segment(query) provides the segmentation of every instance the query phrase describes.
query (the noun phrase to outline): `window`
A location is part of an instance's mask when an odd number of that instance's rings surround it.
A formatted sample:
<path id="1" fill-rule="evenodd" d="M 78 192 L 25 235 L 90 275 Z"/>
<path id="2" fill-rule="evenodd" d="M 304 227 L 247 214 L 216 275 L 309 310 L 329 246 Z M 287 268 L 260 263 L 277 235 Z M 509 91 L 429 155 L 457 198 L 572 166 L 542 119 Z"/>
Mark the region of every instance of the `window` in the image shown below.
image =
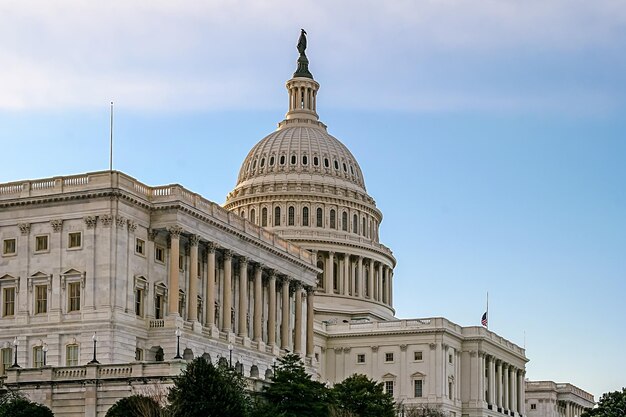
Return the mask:
<path id="1" fill-rule="evenodd" d="M 308 158 L 305 154 L 302 158 L 302 164 L 304 165 L 308 165 Z"/>
<path id="2" fill-rule="evenodd" d="M 342 215 L 342 229 L 343 231 L 347 231 L 348 229 L 348 216 L 347 212 L 343 212 Z"/>
<path id="3" fill-rule="evenodd" d="M 423 396 L 423 380 L 419 379 L 418 380 L 414 380 L 414 397 L 419 398 Z"/>
<path id="4" fill-rule="evenodd" d="M 15 313 L 15 287 L 12 287 L 3 289 L 3 317 L 9 316 L 13 316 Z"/>
<path id="5" fill-rule="evenodd" d="M 263 168 L 265 164 L 265 158 L 262 158 L 260 163 L 260 167 Z"/>
<path id="6" fill-rule="evenodd" d="M 319 159 L 316 155 L 313 159 L 314 166 L 319 166 Z"/>
<path id="7" fill-rule="evenodd" d="M 272 166 L 274 165 L 275 161 L 275 157 L 273 156 L 271 156 L 269 161 L 269 165 Z"/>
<path id="8" fill-rule="evenodd" d="M 135 356 L 135 361 L 143 361 L 144 354 L 143 349 L 137 348 L 136 347 Z"/>
<path id="9" fill-rule="evenodd" d="M 80 232 L 72 232 L 68 234 L 68 248 L 80 248 L 82 245 L 82 233 Z"/>
<path id="10" fill-rule="evenodd" d="M 330 165 L 329 160 L 328 158 L 324 158 L 324 164 L 325 168 L 329 168 Z"/>
<path id="11" fill-rule="evenodd" d="M 203 305 L 202 298 L 198 296 L 197 299 L 197 313 L 196 311 L 197 316 L 197 320 L 201 320 L 200 319 L 202 316 L 202 309 Z"/>
<path id="12" fill-rule="evenodd" d="M 319 227 L 323 227 L 323 212 L 322 208 L 317 208 L 316 215 L 316 226 Z"/>
<path id="13" fill-rule="evenodd" d="M 366 236 L 366 220 L 364 216 L 362 219 L 362 229 L 361 231 L 363 236 Z"/>
<path id="14" fill-rule="evenodd" d="M 448 383 L 448 398 L 450 399 L 454 398 L 452 397 L 453 391 L 453 384 L 450 380 Z"/>
<path id="15" fill-rule="evenodd" d="M 13 352 L 12 348 L 2 348 L 0 354 L 0 375 L 2 375 L 6 374 L 6 369 L 10 367 L 12 367 L 11 366 L 13 362 Z"/>
<path id="16" fill-rule="evenodd" d="M 262 210 L 261 217 L 261 226 L 263 227 L 267 227 L 267 217 L 268 215 L 267 208 L 264 207 Z"/>
<path id="17" fill-rule="evenodd" d="M 280 165 L 284 165 L 285 163 L 285 157 L 286 156 L 282 155 L 280 157 Z"/>
<path id="18" fill-rule="evenodd" d="M 449 361 L 449 364 L 452 364 L 453 362 L 453 355 L 451 354 L 450 353 L 448 357 Z"/>
<path id="19" fill-rule="evenodd" d="M 183 291 L 181 290 L 179 290 L 178 307 L 178 312 L 181 317 L 183 317 L 183 315 L 185 308 L 185 295 Z"/>
<path id="20" fill-rule="evenodd" d="M 281 211 L 280 207 L 275 207 L 274 220 L 274 226 L 280 226 L 280 221 Z"/>
<path id="21" fill-rule="evenodd" d="M 292 206 L 291 205 L 288 209 L 288 225 L 290 226 L 294 226 L 295 224 L 295 208 Z"/>
<path id="22" fill-rule="evenodd" d="M 353 222 L 352 231 L 353 233 L 357 233 L 358 235 L 358 218 L 357 214 L 354 214 L 353 218 Z"/>
<path id="23" fill-rule="evenodd" d="M 394 392 L 394 381 L 385 381 L 384 385 L 385 389 L 385 392 L 390 395 L 393 396 Z"/>
<path id="24" fill-rule="evenodd" d="M 35 288 L 35 314 L 40 314 L 47 313 L 47 285 L 36 285 Z"/>
<path id="25" fill-rule="evenodd" d="M 535 404 L 531 404 L 530 407 L 531 410 L 536 410 L 537 406 L 536 402 Z"/>
<path id="26" fill-rule="evenodd" d="M 68 312 L 79 311 L 80 309 L 80 282 L 73 282 L 68 284 Z"/>
<path id="27" fill-rule="evenodd" d="M 165 261 L 165 252 L 164 248 L 160 246 L 156 246 L 155 249 L 155 260 L 159 262 L 164 263 Z"/>
<path id="28" fill-rule="evenodd" d="M 294 165 L 296 164 L 297 160 L 297 159 L 296 155 L 292 155 L 291 158 L 291 164 Z"/>
<path id="29" fill-rule="evenodd" d="M 357 363 L 365 363 L 365 354 L 357 354 Z"/>
<path id="30" fill-rule="evenodd" d="M 36 346 L 34 347 L 33 348 L 33 366 L 34 368 L 38 368 L 43 367 L 43 346 Z"/>
<path id="31" fill-rule="evenodd" d="M 335 170 L 339 170 L 339 165 L 337 160 L 334 160 L 334 166 Z"/>
<path id="32" fill-rule="evenodd" d="M 140 255 L 144 255 L 145 253 L 145 241 L 141 239 L 137 238 L 136 237 L 136 241 L 135 252 Z"/>
<path id="33" fill-rule="evenodd" d="M 414 361 L 422 361 L 423 359 L 423 352 L 421 351 L 415 351 L 414 354 Z"/>
<path id="34" fill-rule="evenodd" d="M 144 307 L 143 303 L 144 293 L 144 289 L 140 288 L 136 288 L 135 291 L 135 312 L 136 316 L 141 317 L 143 317 L 144 313 Z"/>
<path id="35" fill-rule="evenodd" d="M 333 209 L 331 209 L 330 212 L 330 228 L 335 229 L 336 227 L 336 211 Z"/>
<path id="36" fill-rule="evenodd" d="M 344 161 L 343 166 L 343 171 L 346 172 L 347 172 L 347 167 Z"/>
<path id="37" fill-rule="evenodd" d="M 12 255 L 16 254 L 16 239 L 12 238 L 14 239 L 5 239 L 3 242 L 3 255 Z"/>
<path id="38" fill-rule="evenodd" d="M 185 260 L 183 255 L 179 255 L 178 264 L 180 272 L 185 270 Z"/>
<path id="39" fill-rule="evenodd" d="M 302 212 L 302 226 L 309 226 L 309 208 L 307 207 L 303 207 Z"/>
<path id="40" fill-rule="evenodd" d="M 163 309 L 164 295 L 158 293 L 155 297 L 155 319 L 163 319 Z"/>
<path id="41" fill-rule="evenodd" d="M 35 250 L 36 252 L 47 251 L 48 249 L 48 236 L 46 235 L 42 235 L 40 236 L 36 236 L 35 239 Z"/>
<path id="42" fill-rule="evenodd" d="M 251 209 L 250 214 L 250 221 L 255 224 L 256 224 L 256 214 L 255 209 Z"/>
<path id="43" fill-rule="evenodd" d="M 76 344 L 71 344 L 66 346 L 66 366 L 78 366 L 78 345 Z"/>
<path id="44" fill-rule="evenodd" d="M 393 362 L 394 360 L 394 353 L 392 352 L 388 352 L 386 353 L 385 354 L 385 362 Z"/>

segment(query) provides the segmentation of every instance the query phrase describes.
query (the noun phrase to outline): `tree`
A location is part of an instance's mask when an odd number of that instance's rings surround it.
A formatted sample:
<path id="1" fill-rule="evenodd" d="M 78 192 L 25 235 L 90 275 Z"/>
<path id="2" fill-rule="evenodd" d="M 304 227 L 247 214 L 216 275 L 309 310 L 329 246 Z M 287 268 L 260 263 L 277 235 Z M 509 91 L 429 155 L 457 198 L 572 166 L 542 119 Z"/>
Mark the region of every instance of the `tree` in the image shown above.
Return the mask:
<path id="1" fill-rule="evenodd" d="M 15 394 L 6 394 L 0 402 L 0 417 L 55 417 L 51 410 L 47 407 L 38 403 L 32 402 L 25 398 Z"/>
<path id="2" fill-rule="evenodd" d="M 622 391 L 616 391 L 603 394 L 597 404 L 597 407 L 587 410 L 582 413 L 581 417 L 622 417 L 626 416 L 626 388 L 622 388 Z"/>
<path id="3" fill-rule="evenodd" d="M 395 417 L 395 405 L 392 396 L 384 392 L 383 383 L 378 383 L 364 375 L 358 374 L 354 374 L 340 383 L 335 385 L 331 391 L 334 402 L 334 407 L 356 417 Z"/>
<path id="4" fill-rule="evenodd" d="M 325 385 L 312 379 L 305 369 L 300 357 L 292 352 L 279 359 L 275 370 L 275 374 L 272 378 L 272 384 L 264 388 L 264 397 L 267 402 L 266 408 L 275 414 L 265 414 L 268 415 L 290 417 L 327 417 L 329 412 L 329 391 Z"/>
<path id="5" fill-rule="evenodd" d="M 160 417 L 163 415 L 163 411 L 157 402 L 153 399 L 149 397 L 141 395 L 133 395 L 119 400 L 106 412 L 106 417 Z"/>
<path id="6" fill-rule="evenodd" d="M 229 367 L 221 365 L 216 366 L 202 358 L 197 358 L 189 363 L 185 371 L 175 379 L 174 385 L 169 392 L 168 398 L 170 405 L 168 409 L 172 417 L 246 417 L 249 413 L 249 399 L 245 390 L 245 382 L 242 376 Z"/>

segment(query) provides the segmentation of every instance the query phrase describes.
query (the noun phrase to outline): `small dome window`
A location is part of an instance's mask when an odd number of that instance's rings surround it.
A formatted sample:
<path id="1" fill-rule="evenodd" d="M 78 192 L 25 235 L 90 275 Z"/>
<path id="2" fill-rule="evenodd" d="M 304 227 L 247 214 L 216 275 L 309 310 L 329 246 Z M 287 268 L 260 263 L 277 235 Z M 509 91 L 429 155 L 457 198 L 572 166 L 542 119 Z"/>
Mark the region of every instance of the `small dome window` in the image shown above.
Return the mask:
<path id="1" fill-rule="evenodd" d="M 292 155 L 291 158 L 291 164 L 294 165 L 296 164 L 297 160 L 297 159 L 296 155 Z"/>
<path id="2" fill-rule="evenodd" d="M 308 157 L 305 155 L 303 155 L 302 160 L 302 164 L 304 165 L 308 165 Z"/>
<path id="3" fill-rule="evenodd" d="M 265 158 L 262 158 L 260 162 L 260 166 L 262 169 L 265 165 Z"/>
<path id="4" fill-rule="evenodd" d="M 253 162 L 252 168 L 253 170 L 257 168 L 256 167 L 257 162 L 255 159 Z"/>
<path id="5" fill-rule="evenodd" d="M 346 172 L 347 172 L 347 167 L 345 163 L 343 163 L 343 171 Z"/>
<path id="6" fill-rule="evenodd" d="M 319 159 L 316 155 L 313 159 L 314 166 L 319 166 Z"/>
<path id="7" fill-rule="evenodd" d="M 330 166 L 329 160 L 328 158 L 324 158 L 324 166 L 327 168 L 331 167 Z"/>
<path id="8" fill-rule="evenodd" d="M 334 166 L 335 170 L 339 170 L 339 165 L 337 161 L 338 160 L 334 160 Z"/>
<path id="9" fill-rule="evenodd" d="M 350 165 L 350 170 L 352 175 L 355 175 L 354 169 L 352 165 Z"/>
<path id="10" fill-rule="evenodd" d="M 275 157 L 273 156 L 271 156 L 269 160 L 269 165 L 272 166 L 274 165 L 275 161 Z"/>
<path id="11" fill-rule="evenodd" d="M 284 165 L 285 163 L 285 157 L 286 156 L 282 155 L 280 157 L 280 165 Z"/>

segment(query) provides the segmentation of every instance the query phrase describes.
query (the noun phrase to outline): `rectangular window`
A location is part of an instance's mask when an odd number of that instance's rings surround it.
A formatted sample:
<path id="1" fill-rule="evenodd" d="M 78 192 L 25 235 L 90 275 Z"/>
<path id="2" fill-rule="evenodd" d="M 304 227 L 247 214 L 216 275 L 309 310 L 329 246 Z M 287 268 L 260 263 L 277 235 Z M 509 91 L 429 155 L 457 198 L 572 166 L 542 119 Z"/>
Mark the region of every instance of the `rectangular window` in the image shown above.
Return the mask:
<path id="1" fill-rule="evenodd" d="M 144 297 L 144 290 L 139 288 L 138 287 L 135 291 L 135 312 L 136 316 L 143 317 L 144 313 L 143 299 Z"/>
<path id="2" fill-rule="evenodd" d="M 385 387 L 385 392 L 393 396 L 394 392 L 394 381 L 385 381 L 384 385 Z"/>
<path id="3" fill-rule="evenodd" d="M 536 408 L 537 404 L 531 404 L 530 407 L 531 410 L 536 410 L 537 406 Z"/>
<path id="4" fill-rule="evenodd" d="M 68 302 L 69 300 L 68 309 L 69 312 L 78 311 L 80 310 L 80 282 L 74 282 L 68 284 Z"/>
<path id="5" fill-rule="evenodd" d="M 180 271 L 184 271 L 185 270 L 184 266 L 185 267 L 184 257 L 183 255 L 179 255 L 179 269 Z"/>
<path id="6" fill-rule="evenodd" d="M 3 242 L 3 255 L 12 255 L 16 253 L 16 239 L 5 239 Z"/>
<path id="7" fill-rule="evenodd" d="M 423 380 L 414 380 L 414 397 L 419 398 L 423 396 Z"/>
<path id="8" fill-rule="evenodd" d="M 38 368 L 43 367 L 43 347 L 41 346 L 37 346 L 33 347 L 33 366 L 34 368 Z"/>
<path id="9" fill-rule="evenodd" d="M 164 248 L 160 246 L 156 246 L 155 249 L 155 260 L 163 263 L 165 260 L 165 253 Z"/>
<path id="10" fill-rule="evenodd" d="M 73 232 L 68 234 L 68 248 L 80 248 L 82 245 L 82 233 L 80 232 Z"/>
<path id="11" fill-rule="evenodd" d="M 452 364 L 453 362 L 453 355 L 451 354 L 449 354 L 449 363 Z"/>
<path id="12" fill-rule="evenodd" d="M 145 241 L 141 239 L 137 238 L 136 241 L 135 251 L 137 254 L 144 255 L 145 253 Z"/>
<path id="13" fill-rule="evenodd" d="M 185 303 L 185 298 L 184 293 L 180 292 L 179 295 L 178 308 L 178 312 L 181 317 L 184 317 Z"/>
<path id="14" fill-rule="evenodd" d="M 2 350 L 1 348 L 0 367 L 0 375 L 2 375 L 6 374 L 6 369 L 10 367 L 12 365 L 13 361 L 13 352 L 12 348 L 3 348 Z"/>
<path id="15" fill-rule="evenodd" d="M 385 354 L 385 362 L 393 362 L 394 360 L 394 354 L 392 352 L 388 352 L 386 353 Z"/>
<path id="16" fill-rule="evenodd" d="M 357 354 L 357 363 L 365 363 L 365 354 Z"/>
<path id="17" fill-rule="evenodd" d="M 155 319 L 163 319 L 163 295 L 158 294 L 160 295 L 156 295 L 155 300 Z"/>
<path id="18" fill-rule="evenodd" d="M 47 298 L 48 290 L 47 285 L 36 285 L 35 288 L 35 314 L 40 314 L 47 313 Z"/>
<path id="19" fill-rule="evenodd" d="M 71 344 L 66 346 L 66 366 L 78 366 L 78 345 L 74 344 Z"/>
<path id="20" fill-rule="evenodd" d="M 452 382 L 449 382 L 448 385 L 448 397 L 449 399 L 453 399 L 453 395 L 452 397 L 453 391 L 453 386 Z"/>
<path id="21" fill-rule="evenodd" d="M 143 361 L 143 353 L 144 353 L 142 349 L 138 348 L 136 348 L 135 355 L 135 361 Z"/>
<path id="22" fill-rule="evenodd" d="M 423 352 L 421 351 L 415 351 L 414 354 L 414 361 L 422 361 L 423 359 Z"/>
<path id="23" fill-rule="evenodd" d="M 9 316 L 13 316 L 15 313 L 15 288 L 13 287 L 3 289 L 3 317 Z"/>
<path id="24" fill-rule="evenodd" d="M 36 252 L 47 251 L 48 249 L 48 236 L 46 235 L 42 235 L 40 236 L 36 236 L 35 239 L 35 250 Z"/>

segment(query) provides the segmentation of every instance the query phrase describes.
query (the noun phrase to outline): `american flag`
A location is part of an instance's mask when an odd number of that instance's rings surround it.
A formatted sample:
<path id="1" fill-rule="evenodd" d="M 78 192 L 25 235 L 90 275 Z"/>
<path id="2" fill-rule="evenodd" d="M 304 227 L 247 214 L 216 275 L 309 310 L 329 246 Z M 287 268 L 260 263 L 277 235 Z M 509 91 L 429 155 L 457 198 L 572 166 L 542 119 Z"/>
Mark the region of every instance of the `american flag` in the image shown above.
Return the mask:
<path id="1" fill-rule="evenodd" d="M 482 317 L 481 320 L 481 324 L 486 327 L 488 326 L 488 323 L 487 312 L 485 312 Z"/>

